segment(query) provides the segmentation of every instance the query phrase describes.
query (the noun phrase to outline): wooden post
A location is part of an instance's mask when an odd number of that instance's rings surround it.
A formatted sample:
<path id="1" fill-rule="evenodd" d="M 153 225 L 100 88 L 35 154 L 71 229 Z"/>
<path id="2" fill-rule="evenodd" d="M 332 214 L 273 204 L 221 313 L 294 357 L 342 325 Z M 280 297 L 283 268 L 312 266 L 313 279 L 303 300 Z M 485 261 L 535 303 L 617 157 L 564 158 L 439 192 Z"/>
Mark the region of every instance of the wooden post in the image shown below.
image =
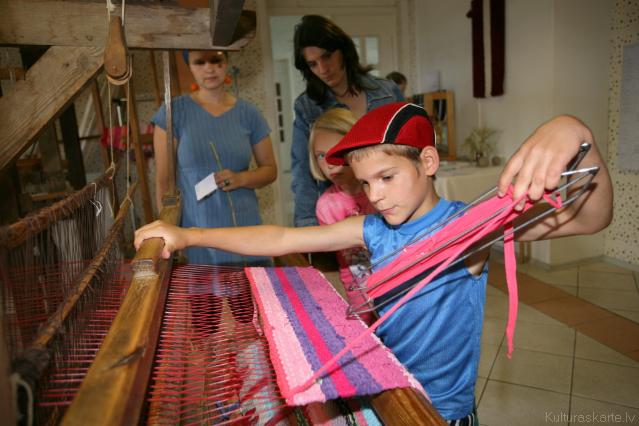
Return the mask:
<path id="1" fill-rule="evenodd" d="M 154 216 L 151 201 L 150 193 L 147 180 L 147 172 L 146 161 L 140 140 L 140 134 L 135 97 L 135 92 L 130 82 L 127 85 L 129 107 L 130 114 L 129 133 L 133 143 L 136 157 L 136 166 L 141 193 L 145 219 L 145 223 L 149 223 L 153 221 Z"/>
<path id="2" fill-rule="evenodd" d="M 220 1 L 209 0 L 210 20 L 211 24 L 210 29 L 213 44 L 224 46 L 231 44 L 236 27 L 237 27 L 244 4 L 244 0 L 232 0 Z"/>
<path id="3" fill-rule="evenodd" d="M 6 328 L 4 322 L 4 315 L 0 315 L 0 400 L 0 414 L 5 424 L 11 425 L 18 424 L 15 422 L 14 403 L 14 396 L 9 378 L 11 373 L 10 369 L 11 361 L 10 356 L 7 349 L 7 345 L 4 343 L 8 341 L 5 335 Z"/>
<path id="4" fill-rule="evenodd" d="M 106 127 L 104 121 L 104 114 L 101 100 L 100 89 L 96 77 L 91 84 L 92 102 L 96 119 L 96 126 L 101 134 Z M 111 162 L 110 154 L 107 148 L 100 142 L 100 149 L 103 159 L 103 163 L 106 170 L 109 167 Z"/>
<path id="5" fill-rule="evenodd" d="M 74 106 L 70 104 L 59 117 L 65 155 L 67 162 L 67 178 L 73 188 L 77 191 L 86 185 L 86 176 L 81 147 L 79 138 L 77 120 Z"/>
<path id="6" fill-rule="evenodd" d="M 157 71 L 154 52 L 152 49 L 150 52 L 150 65 L 154 86 L 154 94 L 156 107 L 159 108 L 161 105 L 161 100 L 160 89 L 158 81 Z"/>
<path id="7" fill-rule="evenodd" d="M 100 90 L 98 83 L 97 78 L 94 78 L 91 86 L 92 96 L 92 101 L 96 118 L 96 126 L 101 134 L 106 127 L 104 121 L 104 113 L 103 111 Z M 109 185 L 109 188 L 114 215 L 117 215 L 119 208 L 119 204 L 117 192 L 117 186 L 114 178 Z M 109 150 L 102 144 L 100 139 L 98 142 L 103 160 L 105 170 L 110 167 L 112 159 Z"/>

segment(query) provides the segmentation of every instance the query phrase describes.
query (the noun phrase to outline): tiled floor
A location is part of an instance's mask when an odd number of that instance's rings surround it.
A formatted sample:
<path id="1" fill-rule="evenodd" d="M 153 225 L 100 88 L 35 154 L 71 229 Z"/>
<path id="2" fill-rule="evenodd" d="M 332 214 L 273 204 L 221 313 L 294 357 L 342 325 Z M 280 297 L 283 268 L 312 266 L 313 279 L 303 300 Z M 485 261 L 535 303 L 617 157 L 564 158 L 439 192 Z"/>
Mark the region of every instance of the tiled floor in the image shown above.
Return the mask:
<path id="1" fill-rule="evenodd" d="M 504 334 L 508 309 L 507 296 L 504 292 L 503 265 L 492 264 L 488 287 L 481 360 L 476 391 L 480 423 L 487 426 L 518 425 L 639 424 L 639 273 L 601 262 L 589 262 L 581 265 L 550 272 L 527 264 L 519 267 L 520 306 L 515 338 L 515 349 L 511 360 L 506 357 Z"/>
<path id="2" fill-rule="evenodd" d="M 589 262 L 576 266 L 549 271 L 528 264 L 518 265 L 519 310 L 512 359 L 506 357 L 506 342 L 504 337 L 508 308 L 503 265 L 493 261 L 490 268 L 480 362 L 476 392 L 480 424 L 488 426 L 566 425 L 597 424 L 602 425 L 639 424 L 639 273 L 604 262 Z M 323 272 L 331 282 L 339 282 L 338 272 Z"/>

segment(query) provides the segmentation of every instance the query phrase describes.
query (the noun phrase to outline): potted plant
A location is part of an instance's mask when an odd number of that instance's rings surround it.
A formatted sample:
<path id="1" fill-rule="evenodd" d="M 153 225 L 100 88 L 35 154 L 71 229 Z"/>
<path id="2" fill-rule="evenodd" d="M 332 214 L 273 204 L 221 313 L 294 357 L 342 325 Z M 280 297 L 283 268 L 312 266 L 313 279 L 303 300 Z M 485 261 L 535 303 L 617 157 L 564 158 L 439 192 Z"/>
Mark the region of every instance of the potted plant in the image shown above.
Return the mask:
<path id="1" fill-rule="evenodd" d="M 497 130 L 486 127 L 479 127 L 473 129 L 470 135 L 467 137 L 462 145 L 462 149 L 467 152 L 472 160 L 476 161 L 477 165 L 481 167 L 488 166 L 490 163 L 489 158 L 494 148 L 492 138 L 497 132 Z"/>

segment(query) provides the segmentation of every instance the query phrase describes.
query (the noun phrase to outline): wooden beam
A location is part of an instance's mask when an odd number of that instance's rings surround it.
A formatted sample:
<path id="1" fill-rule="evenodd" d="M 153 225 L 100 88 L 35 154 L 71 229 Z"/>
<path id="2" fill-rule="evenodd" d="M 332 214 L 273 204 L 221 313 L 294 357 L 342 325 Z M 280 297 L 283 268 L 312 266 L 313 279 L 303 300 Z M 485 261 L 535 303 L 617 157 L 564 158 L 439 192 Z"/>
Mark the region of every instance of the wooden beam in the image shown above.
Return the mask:
<path id="1" fill-rule="evenodd" d="M 384 425 L 395 426 L 445 426 L 448 424 L 431 404 L 431 403 L 415 390 L 411 388 L 395 388 L 383 392 L 370 398 L 374 410 Z"/>
<path id="2" fill-rule="evenodd" d="M 230 44 L 236 27 L 239 21 L 245 0 L 209 0 L 210 24 L 211 22 L 210 30 L 211 36 L 214 44 L 225 46 Z"/>
<path id="3" fill-rule="evenodd" d="M 152 223 L 154 217 L 149 188 L 147 180 L 148 178 L 147 174 L 146 158 L 144 154 L 140 140 L 140 132 L 135 95 L 135 91 L 132 84 L 127 84 L 128 96 L 130 116 L 130 128 L 129 133 L 131 140 L 126 143 L 132 142 L 135 154 L 138 179 L 140 187 L 145 220 L 144 224 Z"/>
<path id="4" fill-rule="evenodd" d="M 103 62 L 103 49 L 92 47 L 62 47 L 54 46 L 49 49 L 27 73 L 25 80 L 18 81 L 10 92 L 0 99 L 0 167 L 1 171 L 23 152 L 33 140 L 65 107 L 69 105 L 80 91 L 101 69 Z"/>
<path id="5" fill-rule="evenodd" d="M 0 0 L 0 44 L 21 44 L 71 46 L 105 46 L 107 35 L 107 14 L 104 2 L 93 3 L 68 1 L 26 0 L 18 1 Z M 140 5 L 126 5 L 125 18 L 125 34 L 128 48 L 171 49 L 211 49 L 238 50 L 247 44 L 255 35 L 255 24 L 238 39 L 232 38 L 232 43 L 226 46 L 214 46 L 211 38 L 209 9 L 205 8 L 190 9 L 181 7 L 153 4 Z"/>
<path id="6" fill-rule="evenodd" d="M 0 315 L 0 400 L 0 414 L 6 423 L 7 424 L 12 425 L 17 424 L 15 418 L 14 406 L 13 401 L 14 401 L 13 388 L 10 380 L 11 374 L 11 359 L 6 342 L 10 339 L 5 335 L 8 328 L 4 325 L 5 315 Z"/>
<path id="7" fill-rule="evenodd" d="M 14 68 L 10 67 L 8 68 L 0 68 L 0 80 L 9 80 L 13 79 L 18 80 L 24 79 L 25 73 L 24 69 L 20 68 Z"/>

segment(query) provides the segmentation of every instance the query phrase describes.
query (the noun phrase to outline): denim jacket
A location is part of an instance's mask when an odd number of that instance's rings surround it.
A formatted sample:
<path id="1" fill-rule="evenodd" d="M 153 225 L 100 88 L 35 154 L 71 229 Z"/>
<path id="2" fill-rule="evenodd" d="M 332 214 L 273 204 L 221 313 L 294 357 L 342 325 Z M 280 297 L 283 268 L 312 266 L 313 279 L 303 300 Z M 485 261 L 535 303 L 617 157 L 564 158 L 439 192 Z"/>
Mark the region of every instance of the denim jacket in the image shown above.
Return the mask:
<path id="1" fill-rule="evenodd" d="M 294 104 L 295 119 L 293 125 L 293 137 L 291 150 L 292 164 L 292 190 L 294 194 L 294 224 L 298 227 L 316 225 L 318 224 L 315 213 L 315 208 L 318 197 L 329 186 L 331 182 L 321 182 L 314 179 L 311 174 L 309 166 L 309 137 L 311 125 L 322 113 L 331 108 L 336 107 L 348 108 L 343 104 L 339 103 L 331 91 L 328 91 L 326 100 L 322 104 L 318 104 L 311 100 L 305 92 L 298 96 Z M 367 75 L 362 80 L 363 87 L 370 88 L 365 90 L 367 106 L 367 112 L 387 103 L 405 100 L 397 85 L 391 81 Z"/>

